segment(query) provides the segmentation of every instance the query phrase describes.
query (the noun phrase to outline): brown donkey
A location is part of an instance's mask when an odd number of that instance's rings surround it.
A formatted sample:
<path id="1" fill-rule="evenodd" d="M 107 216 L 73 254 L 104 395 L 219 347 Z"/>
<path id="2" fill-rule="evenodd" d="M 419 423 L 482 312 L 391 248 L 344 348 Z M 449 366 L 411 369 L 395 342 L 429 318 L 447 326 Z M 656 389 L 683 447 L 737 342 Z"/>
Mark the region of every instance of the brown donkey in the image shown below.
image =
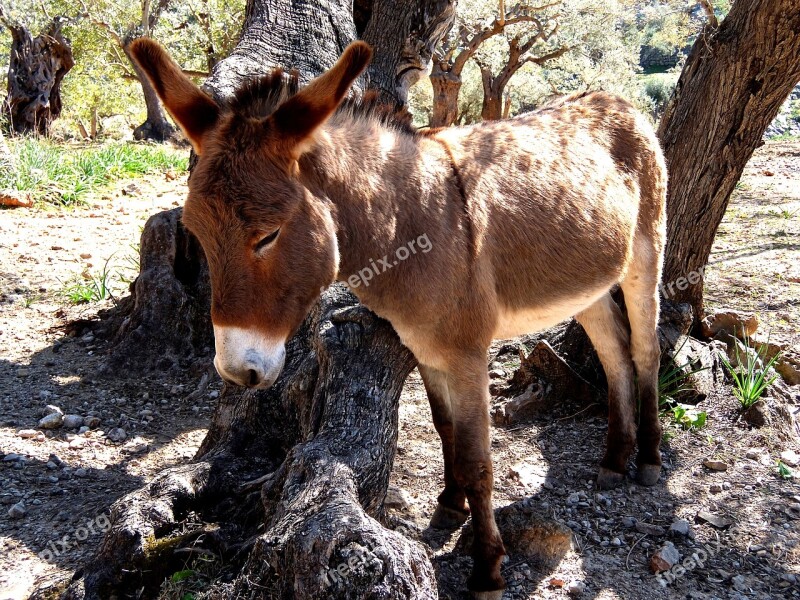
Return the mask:
<path id="1" fill-rule="evenodd" d="M 182 221 L 200 241 L 210 266 L 216 368 L 226 381 L 252 387 L 270 387 L 283 367 L 285 342 L 299 326 L 325 285 L 345 280 L 367 307 L 390 321 L 404 343 L 416 355 L 444 452 L 445 483 L 431 526 L 456 527 L 471 513 L 475 532 L 473 572 L 468 583 L 478 598 L 499 598 L 505 583 L 499 571 L 504 549 L 493 515 L 487 353 L 491 340 L 538 331 L 575 315 L 593 342 L 607 375 L 610 417 L 606 453 L 600 464 L 598 483 L 603 489 L 623 481 L 630 456 L 638 440 L 638 481 L 650 486 L 659 480 L 661 430 L 657 413 L 657 296 L 665 234 L 666 167 L 656 137 L 643 116 L 623 100 L 600 92 L 569 98 L 527 115 L 471 126 L 415 133 L 352 101 L 339 106 L 371 57 L 370 47 L 358 41 L 350 45 L 333 68 L 298 91 L 296 80 L 276 72 L 243 88 L 227 106 L 220 106 L 191 82 L 158 44 L 142 39 L 131 47 L 164 103 L 193 144 L 199 158 L 191 177 Z M 618 283 L 625 295 L 629 325 L 608 293 Z M 638 379 L 640 406 L 637 419 L 634 373 Z"/>

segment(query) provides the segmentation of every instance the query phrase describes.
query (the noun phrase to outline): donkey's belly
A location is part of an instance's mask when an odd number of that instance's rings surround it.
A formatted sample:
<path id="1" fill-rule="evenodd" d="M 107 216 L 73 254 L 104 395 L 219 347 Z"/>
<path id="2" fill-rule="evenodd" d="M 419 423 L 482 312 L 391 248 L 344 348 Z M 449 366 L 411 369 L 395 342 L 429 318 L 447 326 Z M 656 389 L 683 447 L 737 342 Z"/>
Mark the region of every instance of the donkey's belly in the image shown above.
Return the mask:
<path id="1" fill-rule="evenodd" d="M 515 310 L 500 308 L 497 322 L 493 336 L 494 339 L 506 339 L 543 330 L 554 326 L 572 317 L 581 311 L 590 306 L 606 293 L 609 288 L 605 287 L 590 293 L 580 295 L 580 297 L 565 299 L 554 305 L 527 308 Z"/>

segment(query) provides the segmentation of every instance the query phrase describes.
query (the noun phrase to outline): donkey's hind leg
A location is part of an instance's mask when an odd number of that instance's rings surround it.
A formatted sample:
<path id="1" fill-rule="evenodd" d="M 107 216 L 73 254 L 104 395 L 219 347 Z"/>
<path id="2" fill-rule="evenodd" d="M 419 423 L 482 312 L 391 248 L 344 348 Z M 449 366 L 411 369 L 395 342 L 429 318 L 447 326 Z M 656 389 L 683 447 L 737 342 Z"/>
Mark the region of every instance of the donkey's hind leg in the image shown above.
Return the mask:
<path id="1" fill-rule="evenodd" d="M 639 397 L 639 423 L 638 428 L 637 481 L 644 486 L 657 484 L 661 470 L 661 459 L 660 448 L 662 433 L 658 412 L 658 377 L 660 362 L 660 350 L 657 334 L 657 325 L 659 310 L 658 283 L 660 279 L 660 254 L 658 248 L 642 248 L 643 244 L 637 244 L 634 258 L 625 280 L 621 283 L 631 330 L 631 351 L 637 374 Z"/>
<path id="2" fill-rule="evenodd" d="M 631 359 L 628 329 L 620 310 L 608 293 L 575 317 L 583 327 L 596 350 L 605 371 L 608 384 L 609 419 L 606 452 L 601 462 L 598 477 L 598 486 L 602 489 L 609 489 L 621 483 L 624 479 L 628 460 L 633 450 L 636 439 L 634 389 L 633 383 L 634 369 Z"/>
<path id="3" fill-rule="evenodd" d="M 420 364 L 418 367 L 424 384 L 429 401 L 434 425 L 441 439 L 444 462 L 444 476 L 445 486 L 438 498 L 438 504 L 429 526 L 438 529 L 453 529 L 464 523 L 469 515 L 469 510 L 466 505 L 466 495 L 464 489 L 455 479 L 453 469 L 455 452 L 453 423 L 451 402 L 445 373 Z"/>

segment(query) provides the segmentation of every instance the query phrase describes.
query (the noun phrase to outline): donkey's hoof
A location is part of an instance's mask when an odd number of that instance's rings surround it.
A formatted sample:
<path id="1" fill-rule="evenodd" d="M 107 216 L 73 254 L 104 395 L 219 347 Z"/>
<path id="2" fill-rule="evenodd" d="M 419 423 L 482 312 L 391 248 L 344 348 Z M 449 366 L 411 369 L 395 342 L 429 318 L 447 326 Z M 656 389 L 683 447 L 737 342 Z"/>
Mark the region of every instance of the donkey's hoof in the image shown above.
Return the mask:
<path id="1" fill-rule="evenodd" d="M 625 478 L 624 474 L 616 472 L 604 467 L 600 467 L 597 478 L 598 489 L 607 490 L 615 488 L 622 484 Z"/>
<path id="2" fill-rule="evenodd" d="M 430 521 L 430 527 L 436 529 L 440 529 L 451 530 L 459 527 L 469 518 L 469 512 L 461 511 L 447 507 L 439 503 Z"/>
<path id="3" fill-rule="evenodd" d="M 643 464 L 638 466 L 636 481 L 641 485 L 646 486 L 653 486 L 658 482 L 661 472 L 661 465 Z"/>
<path id="4" fill-rule="evenodd" d="M 479 591 L 481 592 L 472 591 L 471 595 L 474 600 L 501 600 L 503 596 L 505 589 L 499 589 L 501 590 L 487 591 Z"/>

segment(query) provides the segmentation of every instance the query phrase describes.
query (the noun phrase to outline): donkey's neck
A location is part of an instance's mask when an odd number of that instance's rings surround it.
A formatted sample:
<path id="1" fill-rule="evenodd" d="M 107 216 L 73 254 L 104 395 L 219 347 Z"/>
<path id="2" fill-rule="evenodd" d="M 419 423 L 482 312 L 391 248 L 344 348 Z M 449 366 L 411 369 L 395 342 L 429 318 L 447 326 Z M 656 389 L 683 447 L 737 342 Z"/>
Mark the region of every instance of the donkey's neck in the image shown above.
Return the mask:
<path id="1" fill-rule="evenodd" d="M 432 204 L 446 203 L 449 172 L 440 144 L 422 136 L 417 136 L 380 124 L 376 120 L 351 118 L 347 115 L 336 115 L 319 134 L 315 147 L 301 159 L 300 168 L 302 181 L 317 197 L 328 203 L 336 226 L 340 257 L 339 280 L 346 281 L 351 276 L 423 235 L 432 235 L 431 228 L 438 226 L 431 221 Z"/>

